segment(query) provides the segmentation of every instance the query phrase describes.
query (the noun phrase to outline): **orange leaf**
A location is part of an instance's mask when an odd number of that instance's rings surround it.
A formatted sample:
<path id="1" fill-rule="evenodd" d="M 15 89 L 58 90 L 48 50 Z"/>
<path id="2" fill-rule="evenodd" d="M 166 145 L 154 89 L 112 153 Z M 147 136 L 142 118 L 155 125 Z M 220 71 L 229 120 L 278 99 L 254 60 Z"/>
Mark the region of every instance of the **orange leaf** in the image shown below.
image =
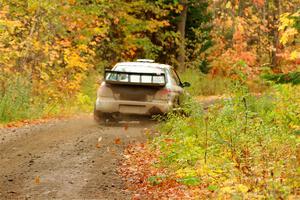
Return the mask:
<path id="1" fill-rule="evenodd" d="M 118 145 L 121 144 L 121 139 L 119 138 L 115 138 L 114 143 Z"/>
<path id="2" fill-rule="evenodd" d="M 116 155 L 115 149 L 114 151 L 113 149 L 110 151 L 112 155 Z"/>
<path id="3" fill-rule="evenodd" d="M 40 177 L 38 176 L 35 177 L 35 182 L 36 184 L 40 184 Z"/>

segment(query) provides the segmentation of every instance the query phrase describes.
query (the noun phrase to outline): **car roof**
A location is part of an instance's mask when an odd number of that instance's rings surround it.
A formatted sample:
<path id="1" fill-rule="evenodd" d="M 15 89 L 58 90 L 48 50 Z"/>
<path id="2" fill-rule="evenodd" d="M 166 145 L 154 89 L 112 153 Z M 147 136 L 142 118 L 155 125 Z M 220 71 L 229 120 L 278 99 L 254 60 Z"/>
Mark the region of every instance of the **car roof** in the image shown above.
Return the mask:
<path id="1" fill-rule="evenodd" d="M 131 67 L 135 66 L 140 67 L 142 66 L 147 67 L 151 67 L 163 69 L 169 69 L 173 68 L 169 65 L 157 63 L 147 62 L 120 62 L 115 65 L 115 67 L 120 66 L 133 66 Z"/>

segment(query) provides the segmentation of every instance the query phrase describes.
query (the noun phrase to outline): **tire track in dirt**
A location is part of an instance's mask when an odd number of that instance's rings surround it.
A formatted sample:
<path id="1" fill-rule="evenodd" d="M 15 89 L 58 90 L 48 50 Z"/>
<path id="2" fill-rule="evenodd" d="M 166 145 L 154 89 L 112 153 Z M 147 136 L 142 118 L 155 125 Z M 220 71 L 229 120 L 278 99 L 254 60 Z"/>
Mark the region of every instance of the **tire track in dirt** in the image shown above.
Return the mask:
<path id="1" fill-rule="evenodd" d="M 143 129 L 152 127 L 154 123 L 148 122 L 137 125 L 131 125 L 128 129 L 123 127 L 122 125 L 107 127 L 100 126 L 94 123 L 91 116 L 86 116 L 75 119 L 49 122 L 45 124 L 37 125 L 15 129 L 0 129 L 0 199 L 130 199 L 131 194 L 124 189 L 124 185 L 116 171 L 124 148 L 131 142 L 144 140 Z M 98 138 L 102 138 L 101 142 L 97 146 Z"/>

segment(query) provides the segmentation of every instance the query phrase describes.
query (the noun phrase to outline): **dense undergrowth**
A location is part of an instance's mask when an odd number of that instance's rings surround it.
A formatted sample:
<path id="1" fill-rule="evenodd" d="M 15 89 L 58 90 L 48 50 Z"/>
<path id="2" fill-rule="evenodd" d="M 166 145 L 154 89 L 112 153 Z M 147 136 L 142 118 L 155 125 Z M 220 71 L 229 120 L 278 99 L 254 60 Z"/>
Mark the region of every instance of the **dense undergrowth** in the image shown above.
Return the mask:
<path id="1" fill-rule="evenodd" d="M 193 96 L 202 95 L 206 96 L 211 95 L 222 95 L 228 92 L 228 87 L 230 83 L 230 79 L 225 77 L 217 76 L 218 77 L 213 77 L 209 75 L 205 75 L 200 72 L 200 71 L 193 69 L 188 69 L 183 73 L 182 73 L 180 77 L 184 83 L 186 81 L 191 83 L 191 87 L 185 89 Z"/>
<path id="2" fill-rule="evenodd" d="M 232 99 L 217 103 L 204 110 L 200 104 L 191 99 L 186 102 L 184 108 L 188 116 L 172 113 L 168 115 L 167 120 L 160 125 L 161 135 L 153 139 L 151 143 L 153 148 L 160 152 L 160 160 L 156 166 L 165 168 L 166 174 L 158 176 L 166 180 L 171 179 L 186 185 L 202 188 L 211 192 L 213 197 L 222 199 L 226 198 L 247 199 L 284 199 L 288 198 L 295 199 L 300 195 L 299 187 L 300 159 L 299 149 L 300 145 L 300 87 L 289 85 L 277 85 L 272 88 L 272 93 L 257 97 L 252 96 L 247 87 L 237 85 L 231 86 Z M 157 176 L 152 176 L 148 180 L 156 180 Z"/>
<path id="3" fill-rule="evenodd" d="M 13 77 L 6 78 L 5 85 L 0 86 L 0 123 L 7 123 L 16 121 L 37 119 L 46 117 L 63 116 L 81 112 L 91 112 L 93 107 L 93 103 L 96 97 L 96 89 L 98 84 L 96 81 L 99 74 L 93 72 L 88 76 L 86 77 L 80 89 L 77 93 L 70 95 L 66 94 L 62 96 L 49 96 L 48 90 L 53 86 L 49 85 L 47 91 L 38 91 L 34 88 L 29 76 L 23 76 L 17 75 Z"/>
<path id="4" fill-rule="evenodd" d="M 230 90 L 231 84 L 233 79 L 225 76 L 221 76 L 219 75 L 213 76 L 209 74 L 204 74 L 199 71 L 200 70 L 194 69 L 187 69 L 184 73 L 180 74 L 180 77 L 183 83 L 184 82 L 186 81 L 191 83 L 191 86 L 185 89 L 190 95 L 195 96 L 202 96 L 229 95 L 232 91 Z M 245 81 L 245 85 L 247 85 L 249 92 L 254 93 L 262 93 L 268 90 L 270 85 L 267 80 L 265 80 L 260 78 L 256 78 L 254 79 Z"/>

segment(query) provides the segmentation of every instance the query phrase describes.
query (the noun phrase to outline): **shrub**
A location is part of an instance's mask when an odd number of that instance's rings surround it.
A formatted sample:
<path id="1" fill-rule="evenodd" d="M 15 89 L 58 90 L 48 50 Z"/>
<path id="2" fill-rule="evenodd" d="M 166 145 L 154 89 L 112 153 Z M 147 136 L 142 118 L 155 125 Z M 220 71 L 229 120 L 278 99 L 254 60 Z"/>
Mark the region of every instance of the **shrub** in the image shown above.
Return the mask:
<path id="1" fill-rule="evenodd" d="M 176 179 L 196 178 L 202 186 L 207 186 L 207 190 L 214 191 L 214 195 L 221 198 L 230 197 L 238 197 L 250 199 L 261 198 L 276 199 L 299 196 L 300 181 L 298 177 L 300 160 L 299 151 L 300 141 L 298 136 L 300 128 L 300 101 L 299 86 L 284 85 L 274 87 L 274 93 L 260 97 L 254 97 L 249 93 L 247 88 L 236 84 L 231 91 L 235 94 L 232 99 L 217 103 L 205 111 L 200 105 L 191 99 L 185 103 L 184 110 L 191 115 L 187 117 L 172 113 L 168 115 L 167 119 L 160 127 L 162 134 L 152 141 L 153 147 L 159 149 L 162 154 L 160 165 L 168 169 L 168 176 Z"/>
<path id="2" fill-rule="evenodd" d="M 62 115 L 78 112 L 88 112 L 92 111 L 95 98 L 97 85 L 95 80 L 98 74 L 92 73 L 84 81 L 79 91 L 71 95 L 58 90 L 50 84 L 46 87 L 34 87 L 30 80 L 29 76 L 24 74 L 12 76 L 12 74 L 4 74 L 0 74 L 0 123 L 8 123 L 14 121 L 29 119 L 35 119 L 43 117 Z"/>
<path id="3" fill-rule="evenodd" d="M 300 84 L 300 72 L 289 72 L 291 73 L 283 74 L 266 74 L 262 76 L 264 79 L 268 80 L 273 81 L 278 84 L 292 83 L 292 84 L 296 85 Z"/>
<path id="4" fill-rule="evenodd" d="M 34 108 L 31 106 L 34 100 L 32 97 L 31 83 L 28 81 L 27 77 L 17 75 L 6 79 L 2 79 L 6 81 L 2 82 L 2 86 L 0 89 L 0 121 L 4 122 L 15 121 L 13 120 L 31 119 L 40 115 L 41 115 L 41 110 L 42 108 L 38 106 Z"/>

